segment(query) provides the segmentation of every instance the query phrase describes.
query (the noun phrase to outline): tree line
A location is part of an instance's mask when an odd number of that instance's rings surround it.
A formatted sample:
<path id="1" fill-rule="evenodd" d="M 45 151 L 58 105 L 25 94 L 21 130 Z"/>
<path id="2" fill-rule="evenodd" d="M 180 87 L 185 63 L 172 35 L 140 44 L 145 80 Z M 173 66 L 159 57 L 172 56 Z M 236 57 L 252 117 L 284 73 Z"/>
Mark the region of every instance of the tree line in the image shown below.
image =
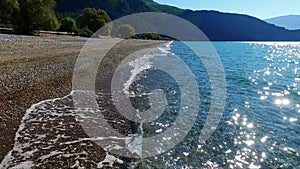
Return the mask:
<path id="1" fill-rule="evenodd" d="M 55 14 L 54 9 L 56 4 L 54 0 L 0 0 L 0 26 L 5 27 L 10 27 L 14 29 L 17 33 L 26 34 L 34 34 L 34 32 L 39 30 L 52 31 L 59 31 L 71 33 L 77 35 L 88 37 L 94 34 L 97 30 L 101 29 L 100 35 L 106 36 L 110 36 L 111 31 L 111 27 L 107 23 L 111 22 L 111 18 L 108 15 L 106 11 L 100 9 L 88 8 L 84 9 L 82 13 L 78 15 L 70 13 L 71 14 Z M 163 39 L 157 34 L 153 34 L 135 35 L 135 30 L 131 25 L 126 24 L 119 26 L 117 35 L 122 38 L 126 38 L 128 37 L 140 39 Z"/>
<path id="2" fill-rule="evenodd" d="M 54 12 L 55 2 L 54 0 L 0 0 L 0 22 L 1 26 L 12 27 L 16 32 L 24 34 L 33 34 L 37 30 L 41 30 L 52 31 L 54 30 L 63 31 L 76 34 L 83 36 L 90 36 L 97 30 L 103 26 L 111 20 L 105 11 L 98 9 L 98 10 L 90 8 L 85 9 L 82 14 L 75 18 L 68 16 L 58 19 Z"/>

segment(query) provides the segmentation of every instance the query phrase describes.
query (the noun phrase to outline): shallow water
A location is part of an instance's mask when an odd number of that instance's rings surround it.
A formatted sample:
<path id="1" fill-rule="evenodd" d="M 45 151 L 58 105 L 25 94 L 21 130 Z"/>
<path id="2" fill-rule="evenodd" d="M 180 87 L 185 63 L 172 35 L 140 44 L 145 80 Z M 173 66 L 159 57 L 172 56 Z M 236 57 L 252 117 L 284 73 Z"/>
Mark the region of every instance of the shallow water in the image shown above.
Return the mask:
<path id="1" fill-rule="evenodd" d="M 73 138 L 68 131 L 76 129 L 85 120 L 99 125 L 99 114 L 111 111 L 99 106 L 98 110 L 88 109 L 76 109 L 72 103 L 72 96 L 77 93 L 83 93 L 90 98 L 96 97 L 101 104 L 113 104 L 110 94 L 99 93 L 95 95 L 89 92 L 75 91 L 69 96 L 59 99 L 42 102 L 29 109 L 23 120 L 16 137 L 14 148 L 1 163 L 4 167 L 17 165 L 24 167 L 42 165 L 44 159 L 58 160 L 62 158 L 72 158 L 70 167 L 78 167 L 93 163 L 100 167 L 117 165 L 129 168 L 130 161 L 112 153 L 107 153 L 104 160 L 97 159 L 95 152 L 87 151 L 96 147 L 93 142 L 102 141 L 108 138 L 114 141 L 114 146 L 105 144 L 105 151 L 123 149 L 120 140 L 125 141 L 125 148 L 130 153 L 141 155 L 144 151 L 152 149 L 159 153 L 159 150 L 146 144 L 141 144 L 143 139 L 153 137 L 164 133 L 177 122 L 183 126 L 173 132 L 174 136 L 187 132 L 187 136 L 180 140 L 169 150 L 153 157 L 135 160 L 132 165 L 142 168 L 257 168 L 300 168 L 300 65 L 300 43 L 274 42 L 257 43 L 253 42 L 217 42 L 213 44 L 222 62 L 226 78 L 226 104 L 219 124 L 210 138 L 204 143 L 198 141 L 212 103 L 212 86 L 207 69 L 195 53 L 184 44 L 179 42 L 175 42 L 161 49 L 155 56 L 137 60 L 129 64 L 133 69 L 132 74 L 137 75 L 137 71 L 142 71 L 136 78 L 130 77 L 130 81 L 125 81 L 124 88 L 120 91 L 131 97 L 131 102 L 142 112 L 147 110 L 152 106 L 148 99 L 156 89 L 161 89 L 166 97 L 166 104 L 158 104 L 165 107 L 161 115 L 153 121 L 132 125 L 132 133 L 127 133 L 124 137 L 115 135 L 110 136 L 99 134 L 89 139 L 86 135 L 80 135 Z M 195 79 L 187 78 L 186 73 L 178 61 L 170 59 L 173 55 L 183 60 L 193 74 Z M 126 128 L 130 123 L 122 117 L 115 120 L 110 121 L 110 125 L 122 126 Z M 199 105 L 191 104 L 183 106 L 179 103 L 186 99 L 193 99 L 193 96 L 199 96 Z M 188 86 L 194 79 L 197 83 L 198 90 L 182 90 L 181 81 Z M 191 119 L 189 112 L 185 112 L 181 117 L 180 112 L 184 108 L 193 110 L 199 108 L 196 119 Z M 155 69 L 154 65 L 161 65 L 161 67 L 168 67 L 168 71 L 179 76 L 176 80 L 171 74 Z M 192 129 L 188 131 L 183 127 L 193 121 Z M 187 42 L 187 44 L 195 46 L 204 44 L 202 42 Z M 70 145 L 82 147 L 74 151 L 68 148 Z M 198 51 L 204 55 L 209 56 L 209 51 Z M 165 137 L 163 139 L 167 142 L 173 138 Z M 91 115 L 83 112 L 92 112 L 98 115 Z M 147 70 L 142 66 L 147 65 Z M 68 120 L 71 116 L 73 120 Z"/>
<path id="2" fill-rule="evenodd" d="M 189 50 L 181 43 L 175 42 L 172 47 L 171 51 L 184 60 L 195 73 L 199 87 L 202 102 L 197 121 L 188 136 L 179 144 L 175 148 L 164 154 L 148 160 L 150 166 L 162 166 L 166 165 L 170 167 L 181 168 L 181 167 L 194 168 L 204 167 L 211 168 L 300 168 L 300 104 L 299 80 L 300 74 L 300 43 L 247 43 L 231 42 L 225 43 L 223 42 L 213 43 L 222 61 L 224 68 L 227 82 L 227 96 L 225 110 L 218 127 L 210 139 L 204 144 L 198 144 L 197 139 L 206 118 L 205 113 L 209 104 L 210 90 L 208 75 L 203 72 L 203 68 Z"/>

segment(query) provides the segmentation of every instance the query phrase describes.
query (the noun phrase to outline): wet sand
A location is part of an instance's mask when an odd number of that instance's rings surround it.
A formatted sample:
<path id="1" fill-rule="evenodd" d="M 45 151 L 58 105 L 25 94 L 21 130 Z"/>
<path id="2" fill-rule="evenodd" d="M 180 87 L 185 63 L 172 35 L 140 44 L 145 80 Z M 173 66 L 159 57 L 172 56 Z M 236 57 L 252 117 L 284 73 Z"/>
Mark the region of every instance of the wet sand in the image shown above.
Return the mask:
<path id="1" fill-rule="evenodd" d="M 63 97 L 69 94 L 72 89 L 72 78 L 74 66 L 81 49 L 86 41 L 86 38 L 66 36 L 25 36 L 0 34 L 0 123 L 0 161 L 2 161 L 5 155 L 12 149 L 14 142 L 15 134 L 19 127 L 22 118 L 27 110 L 31 105 L 44 100 Z M 107 55 L 113 60 L 111 64 L 101 70 L 99 84 L 106 90 L 109 85 L 111 80 L 109 76 L 114 68 L 122 59 L 122 57 L 127 55 L 136 50 L 149 47 L 155 47 L 163 44 L 165 42 L 155 41 L 129 40 L 125 40 L 111 52 Z M 101 148 L 94 152 L 100 155 L 99 157 L 104 158 L 105 154 Z M 77 135 L 82 135 L 80 125 Z M 104 42 L 109 42 L 113 39 L 105 39 Z"/>

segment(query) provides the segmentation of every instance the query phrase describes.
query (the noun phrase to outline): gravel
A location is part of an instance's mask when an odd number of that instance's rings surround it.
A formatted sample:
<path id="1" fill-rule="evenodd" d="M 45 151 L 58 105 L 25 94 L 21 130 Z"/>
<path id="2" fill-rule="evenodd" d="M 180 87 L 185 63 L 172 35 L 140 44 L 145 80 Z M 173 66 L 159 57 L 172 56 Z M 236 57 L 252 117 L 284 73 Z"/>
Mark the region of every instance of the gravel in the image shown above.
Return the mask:
<path id="1" fill-rule="evenodd" d="M 60 35 L 50 36 L 30 36 L 14 35 L 0 34 L 0 129 L 0 162 L 8 152 L 13 147 L 15 134 L 18 129 L 21 120 L 27 109 L 33 104 L 47 99 L 58 98 L 68 95 L 71 91 L 72 87 L 72 75 L 75 63 L 80 51 L 84 44 L 88 39 L 86 38 Z M 162 44 L 162 42 L 154 41 L 130 40 L 126 40 L 125 45 L 121 46 L 122 49 L 127 50 L 138 49 L 149 46 L 157 46 Z M 114 52 L 111 52 L 112 58 L 118 57 L 117 64 L 120 60 L 120 56 Z M 100 79 L 109 80 L 102 74 Z M 107 85 L 110 83 L 102 81 L 101 85 Z M 104 71 L 111 75 L 111 71 Z M 108 42 L 112 39 L 107 39 L 104 41 Z M 131 52 L 123 52 L 127 54 Z M 110 66 L 106 69 L 110 70 Z M 116 62 L 111 62 L 115 64 Z"/>

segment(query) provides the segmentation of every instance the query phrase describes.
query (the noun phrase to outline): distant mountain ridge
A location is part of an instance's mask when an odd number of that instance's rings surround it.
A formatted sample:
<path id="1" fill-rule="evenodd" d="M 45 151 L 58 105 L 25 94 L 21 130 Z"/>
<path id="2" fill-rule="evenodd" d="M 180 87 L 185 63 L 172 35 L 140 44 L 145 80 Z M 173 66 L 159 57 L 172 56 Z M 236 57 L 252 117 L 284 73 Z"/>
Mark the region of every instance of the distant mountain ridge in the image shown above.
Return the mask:
<path id="1" fill-rule="evenodd" d="M 291 31 L 284 28 L 273 25 L 254 17 L 246 15 L 227 13 L 223 13 L 216 11 L 194 11 L 188 10 L 178 15 L 194 24 L 204 32 L 211 40 L 218 41 L 300 41 L 300 31 Z"/>
<path id="2" fill-rule="evenodd" d="M 257 18 L 245 15 L 237 14 L 223 13 L 216 11 L 198 11 L 186 10 L 171 6 L 166 5 L 162 5 L 151 0 L 56 0 L 57 2 L 56 12 L 63 13 L 70 12 L 81 13 L 84 8 L 89 7 L 98 8 L 106 10 L 113 20 L 126 15 L 141 12 L 163 12 L 176 15 L 185 19 L 194 24 L 206 34 L 210 40 L 215 41 L 300 41 L 300 30 L 288 30 L 282 27 L 275 26 Z"/>
<path id="3" fill-rule="evenodd" d="M 281 16 L 273 18 L 267 19 L 265 21 L 271 24 L 277 25 L 278 26 L 285 27 L 287 29 L 291 30 L 295 30 L 300 29 L 300 15 L 289 15 L 285 16 Z"/>
<path id="4" fill-rule="evenodd" d="M 104 9 L 109 15 L 112 19 L 116 19 L 120 17 L 135 13 L 142 12 L 163 12 L 171 14 L 177 15 L 183 12 L 185 10 L 175 7 L 166 5 L 162 5 L 157 3 L 152 0 L 56 0 L 57 4 L 56 10 L 61 13 L 68 12 L 70 12 L 81 13 L 84 8 L 90 7 Z"/>

